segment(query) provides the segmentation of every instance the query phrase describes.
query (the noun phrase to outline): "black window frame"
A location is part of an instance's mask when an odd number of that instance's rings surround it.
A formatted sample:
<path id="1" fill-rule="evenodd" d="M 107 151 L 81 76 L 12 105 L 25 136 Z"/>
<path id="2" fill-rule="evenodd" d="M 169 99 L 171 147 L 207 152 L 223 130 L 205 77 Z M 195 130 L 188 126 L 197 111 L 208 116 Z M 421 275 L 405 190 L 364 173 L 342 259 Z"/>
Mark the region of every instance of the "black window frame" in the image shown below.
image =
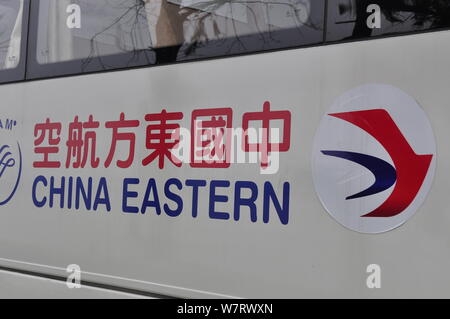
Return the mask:
<path id="1" fill-rule="evenodd" d="M 22 22 L 21 39 L 20 50 L 19 63 L 15 68 L 7 69 L 0 70 L 0 83 L 9 83 L 14 82 L 21 81 L 25 80 L 26 75 L 27 57 L 27 52 L 28 28 L 30 9 L 30 0 L 24 0 Z"/>
<path id="2" fill-rule="evenodd" d="M 415 30 L 400 32 L 379 34 L 361 37 L 357 36 L 349 36 L 339 40 L 328 39 L 329 29 L 333 27 L 329 15 L 333 0 L 319 0 L 323 1 L 322 26 L 323 27 L 321 39 L 315 42 L 304 44 L 294 42 L 290 45 L 275 45 L 269 48 L 260 50 L 252 49 L 238 53 L 223 53 L 202 57 L 195 57 L 183 59 L 174 59 L 173 57 L 176 51 L 171 47 L 156 49 L 147 51 L 152 54 L 156 53 L 163 57 L 167 57 L 167 59 L 160 59 L 155 63 L 149 62 L 153 57 L 140 56 L 140 60 L 132 62 L 122 67 L 117 67 L 119 61 L 130 60 L 133 53 L 123 53 L 115 55 L 105 56 L 101 56 L 102 63 L 98 57 L 94 58 L 86 69 L 80 71 L 80 60 L 74 60 L 54 63 L 42 64 L 38 64 L 36 54 L 37 50 L 39 14 L 40 0 L 25 0 L 28 5 L 26 8 L 30 20 L 24 21 L 24 25 L 28 31 L 28 46 L 21 50 L 21 57 L 19 69 L 25 72 L 25 79 L 22 74 L 16 79 L 36 80 L 40 79 L 55 78 L 65 76 L 75 76 L 79 75 L 132 69 L 138 67 L 149 67 L 163 65 L 183 63 L 225 58 L 236 56 L 242 56 L 287 50 L 339 44 L 359 42 L 433 32 L 448 31 L 450 27 L 432 27 L 420 30 Z M 2 83 L 2 75 L 14 70 L 8 70 L 0 71 L 0 83 Z M 9 82 L 14 81 L 15 78 L 10 78 Z M 105 67 L 105 65 L 114 65 L 110 67 Z M 22 58 L 25 53 L 27 58 Z M 26 38 L 24 34 L 22 41 Z"/>

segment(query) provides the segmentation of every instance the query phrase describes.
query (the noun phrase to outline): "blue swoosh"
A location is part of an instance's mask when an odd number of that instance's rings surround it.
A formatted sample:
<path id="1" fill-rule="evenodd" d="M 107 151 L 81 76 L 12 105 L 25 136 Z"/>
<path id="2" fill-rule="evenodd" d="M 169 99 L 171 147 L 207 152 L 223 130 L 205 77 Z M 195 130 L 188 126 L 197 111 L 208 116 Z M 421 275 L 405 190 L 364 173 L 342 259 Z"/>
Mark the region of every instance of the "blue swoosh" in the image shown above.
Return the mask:
<path id="1" fill-rule="evenodd" d="M 342 158 L 354 162 L 370 170 L 375 177 L 375 181 L 373 185 L 363 191 L 346 198 L 346 200 L 354 199 L 368 196 L 376 194 L 388 189 L 396 182 L 397 176 L 395 168 L 389 163 L 379 158 L 359 153 L 342 151 L 321 151 L 324 155 Z"/>
<path id="2" fill-rule="evenodd" d="M 18 148 L 19 152 L 19 171 L 18 175 L 14 188 L 12 192 L 8 197 L 8 198 L 1 202 L 0 201 L 0 206 L 4 205 L 9 202 L 14 195 L 18 187 L 21 176 L 22 170 L 22 158 L 21 149 L 19 143 L 17 143 Z"/>

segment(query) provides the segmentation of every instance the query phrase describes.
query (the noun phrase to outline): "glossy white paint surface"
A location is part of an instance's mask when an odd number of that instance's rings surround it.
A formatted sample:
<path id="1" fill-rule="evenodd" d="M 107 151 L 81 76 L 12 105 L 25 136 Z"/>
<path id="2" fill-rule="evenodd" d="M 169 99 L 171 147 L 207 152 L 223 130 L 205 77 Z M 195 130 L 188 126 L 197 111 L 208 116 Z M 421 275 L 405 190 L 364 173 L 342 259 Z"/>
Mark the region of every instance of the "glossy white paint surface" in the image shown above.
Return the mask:
<path id="1" fill-rule="evenodd" d="M 21 184 L 13 201 L 0 209 L 0 265 L 46 273 L 64 275 L 66 266 L 75 263 L 81 266 L 83 279 L 174 296 L 191 297 L 450 297 L 450 232 L 449 197 L 450 175 L 448 138 L 450 134 L 450 32 L 441 32 L 200 62 L 0 86 L 0 113 L 2 117 L 15 118 L 20 122 L 14 133 L 21 142 L 24 162 Z M 311 156 L 313 140 L 321 119 L 336 98 L 350 89 L 368 83 L 383 83 L 397 87 L 416 99 L 429 117 L 437 142 L 437 165 L 434 183 L 423 205 L 411 219 L 398 229 L 379 235 L 365 235 L 348 230 L 333 220 L 325 211 L 315 193 L 311 173 Z M 137 134 L 136 163 L 149 154 L 144 146 L 145 126 L 143 115 L 163 110 L 184 112 L 183 124 L 189 128 L 190 113 L 195 108 L 233 107 L 236 126 L 245 112 L 261 110 L 265 100 L 271 101 L 273 110 L 290 110 L 292 114 L 292 138 L 290 151 L 280 155 L 280 171 L 274 175 L 260 175 L 258 165 L 234 165 L 228 169 L 193 169 L 185 165 L 180 170 L 167 163 L 165 170 L 137 165 L 125 170 L 99 168 L 95 170 L 33 170 L 33 126 L 49 117 L 64 123 L 60 160 L 65 161 L 64 143 L 68 124 L 77 114 L 85 121 L 90 113 L 102 123 L 117 119 L 122 111 L 131 119 L 142 120 Z M 124 177 L 139 177 L 143 180 L 138 190 L 142 197 L 147 177 L 163 182 L 170 177 L 255 181 L 262 192 L 263 181 L 271 181 L 279 195 L 282 183 L 289 182 L 291 187 L 290 219 L 288 225 L 282 225 L 272 211 L 270 224 L 263 224 L 261 217 L 262 202 L 258 202 L 258 222 L 252 223 L 247 212 L 243 210 L 241 220 L 213 220 L 208 217 L 206 194 L 200 194 L 199 216 L 195 219 L 190 216 L 190 202 L 185 202 L 185 210 L 177 219 L 147 211 L 146 215 L 121 213 L 121 182 Z M 110 213 L 40 208 L 36 208 L 31 199 L 32 181 L 39 174 L 59 176 L 108 176 L 113 209 Z M 366 266 L 373 263 L 380 264 L 382 271 L 382 288 L 371 290 L 366 287 Z M 110 135 L 99 144 L 99 155 L 107 152 Z M 103 129 L 96 134 L 105 136 L 108 131 Z M 190 191 L 185 191 L 184 198 L 190 198 Z M 221 209 L 232 209 L 224 204 Z"/>

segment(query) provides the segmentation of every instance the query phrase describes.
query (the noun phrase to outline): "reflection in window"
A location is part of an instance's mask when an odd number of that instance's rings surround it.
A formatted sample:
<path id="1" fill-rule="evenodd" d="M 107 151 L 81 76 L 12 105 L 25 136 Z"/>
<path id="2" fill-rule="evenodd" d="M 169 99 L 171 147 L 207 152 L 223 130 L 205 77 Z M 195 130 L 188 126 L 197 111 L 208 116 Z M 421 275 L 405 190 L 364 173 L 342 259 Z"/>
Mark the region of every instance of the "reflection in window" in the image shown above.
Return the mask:
<path id="1" fill-rule="evenodd" d="M 328 25 L 326 39 L 328 41 L 333 41 L 356 38 L 373 37 L 383 35 L 412 32 L 446 27 L 450 27 L 450 1 L 442 0 L 329 0 L 328 11 Z M 367 20 L 370 14 L 368 7 L 373 4 L 379 5 L 381 12 L 381 28 L 369 28 L 367 24 Z"/>
<path id="2" fill-rule="evenodd" d="M 323 40 L 323 20 L 324 0 L 238 0 L 234 1 L 220 0 L 211 1 L 205 0 L 40 0 L 37 51 L 37 61 L 41 64 L 78 60 L 85 65 L 94 59 L 126 53 L 128 57 L 120 60 L 121 67 L 126 58 L 131 62 L 144 55 L 149 63 L 164 62 L 261 50 L 317 43 Z M 81 9 L 80 28 L 70 28 L 66 25 L 69 14 L 67 8 L 75 3 Z M 118 67 L 112 64 L 104 67 Z"/>
<path id="3" fill-rule="evenodd" d="M 19 65 L 22 24 L 22 16 L 24 1 L 22 0 L 2 0 L 0 3 L 0 70 L 16 68 Z"/>
<path id="4" fill-rule="evenodd" d="M 145 9 L 142 1 L 130 0 L 80 0 L 76 1 L 64 0 L 41 0 L 39 10 L 37 61 L 41 64 L 83 59 L 87 62 L 92 58 L 142 50 L 150 48 L 151 44 Z M 70 4 L 77 4 L 81 10 L 79 16 L 74 15 L 74 11 L 70 10 Z M 80 19 L 78 28 L 67 22 L 73 19 Z"/>
<path id="5" fill-rule="evenodd" d="M 182 37 L 181 46 L 178 58 L 193 58 L 217 55 L 221 53 L 229 54 L 270 49 L 318 42 L 322 41 L 322 21 L 323 11 L 319 1 L 301 0 L 235 1 L 176 0 L 169 0 L 163 4 L 162 10 L 173 11 L 178 17 L 180 33 Z"/>

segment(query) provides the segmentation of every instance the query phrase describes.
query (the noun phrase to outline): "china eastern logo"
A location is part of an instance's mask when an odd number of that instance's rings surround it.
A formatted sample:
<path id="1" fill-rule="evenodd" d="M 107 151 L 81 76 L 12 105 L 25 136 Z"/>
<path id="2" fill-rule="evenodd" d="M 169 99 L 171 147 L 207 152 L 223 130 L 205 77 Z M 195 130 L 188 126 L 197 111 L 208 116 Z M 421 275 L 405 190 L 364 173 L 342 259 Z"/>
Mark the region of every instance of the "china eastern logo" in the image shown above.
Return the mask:
<path id="1" fill-rule="evenodd" d="M 16 139 L 14 133 L 17 123 L 15 120 L 0 118 L 0 206 L 7 204 L 14 196 L 19 185 L 22 171 L 22 157 L 20 145 Z"/>
<path id="2" fill-rule="evenodd" d="M 315 186 L 320 199 L 327 210 L 339 223 L 353 230 L 365 233 L 378 233 L 390 230 L 402 224 L 415 213 L 424 200 L 430 188 L 435 168 L 435 142 L 431 127 L 425 114 L 415 100 L 397 88 L 385 85 L 370 84 L 354 89 L 339 97 L 321 122 L 315 141 L 313 157 L 313 171 Z"/>

